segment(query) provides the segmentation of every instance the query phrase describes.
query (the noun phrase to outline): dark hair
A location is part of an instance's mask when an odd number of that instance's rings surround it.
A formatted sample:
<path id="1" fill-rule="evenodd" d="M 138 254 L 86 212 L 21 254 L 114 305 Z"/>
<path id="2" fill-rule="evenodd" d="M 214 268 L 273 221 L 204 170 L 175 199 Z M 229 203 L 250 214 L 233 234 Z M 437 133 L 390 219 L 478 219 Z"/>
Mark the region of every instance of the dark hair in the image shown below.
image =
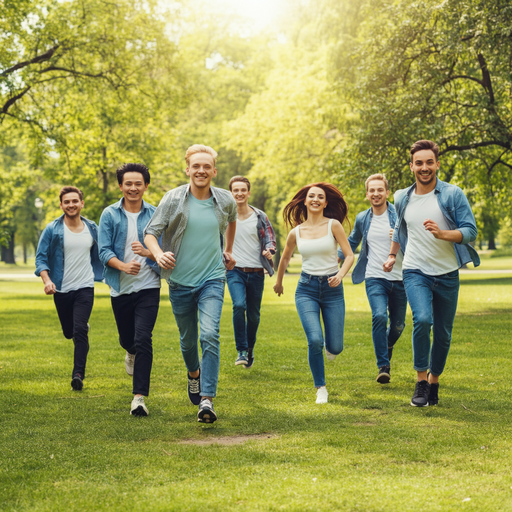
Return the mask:
<path id="1" fill-rule="evenodd" d="M 138 163 L 125 163 L 120 166 L 116 171 L 117 180 L 120 185 L 123 183 L 123 178 L 125 173 L 132 172 L 136 172 L 142 174 L 145 184 L 150 184 L 150 174 L 148 169 L 145 165 Z"/>
<path id="2" fill-rule="evenodd" d="M 417 152 L 423 150 L 432 150 L 435 156 L 437 162 L 439 158 L 439 148 L 437 144 L 432 141 L 428 140 L 419 140 L 413 144 L 410 150 L 411 162 L 413 161 L 413 155 Z"/>
<path id="3" fill-rule="evenodd" d="M 232 191 L 232 184 L 235 182 L 242 182 L 247 184 L 248 190 L 249 192 L 251 186 L 249 181 L 246 177 L 240 176 L 235 176 L 231 178 L 229 184 L 229 190 Z"/>
<path id="4" fill-rule="evenodd" d="M 71 186 L 66 186 L 61 189 L 59 196 L 60 203 L 62 203 L 62 198 L 65 194 L 72 193 L 76 193 L 78 194 L 81 201 L 83 201 L 83 192 L 79 189 L 77 187 Z"/>
<path id="5" fill-rule="evenodd" d="M 348 206 L 338 188 L 329 183 L 323 182 L 309 184 L 302 188 L 297 192 L 292 200 L 284 207 L 283 216 L 286 225 L 294 227 L 302 223 L 307 220 L 307 209 L 304 203 L 308 193 L 312 187 L 317 187 L 322 189 L 325 193 L 328 204 L 323 212 L 325 217 L 335 219 L 342 223 L 345 221 L 348 213 Z"/>

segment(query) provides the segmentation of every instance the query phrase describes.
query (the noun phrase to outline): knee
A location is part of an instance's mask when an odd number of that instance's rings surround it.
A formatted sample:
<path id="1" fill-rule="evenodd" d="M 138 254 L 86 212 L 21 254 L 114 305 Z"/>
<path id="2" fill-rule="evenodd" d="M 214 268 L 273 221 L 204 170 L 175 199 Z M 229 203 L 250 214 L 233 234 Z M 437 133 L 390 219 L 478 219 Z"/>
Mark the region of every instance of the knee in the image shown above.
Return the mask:
<path id="1" fill-rule="evenodd" d="M 233 304 L 233 312 L 236 313 L 245 313 L 246 309 L 246 305 L 245 301 L 234 301 Z"/>
<path id="2" fill-rule="evenodd" d="M 373 324 L 378 325 L 386 325 L 387 323 L 388 318 L 386 313 L 384 312 L 377 312 L 372 315 L 372 318 Z"/>
<path id="3" fill-rule="evenodd" d="M 423 314 L 419 314 L 414 317 L 413 322 L 415 327 L 420 328 L 430 328 L 432 324 L 432 320 L 430 316 L 431 315 Z"/>
<path id="4" fill-rule="evenodd" d="M 313 337 L 308 339 L 308 346 L 310 350 L 314 353 L 319 353 L 323 351 L 323 347 L 324 343 L 322 337 L 315 336 Z"/>

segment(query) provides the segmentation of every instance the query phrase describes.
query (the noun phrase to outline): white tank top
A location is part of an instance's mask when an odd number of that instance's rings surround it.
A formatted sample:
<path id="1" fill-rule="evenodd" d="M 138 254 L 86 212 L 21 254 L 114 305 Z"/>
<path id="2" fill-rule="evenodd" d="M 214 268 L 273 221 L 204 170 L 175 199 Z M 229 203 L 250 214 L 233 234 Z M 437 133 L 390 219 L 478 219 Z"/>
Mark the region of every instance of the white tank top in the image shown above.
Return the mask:
<path id="1" fill-rule="evenodd" d="M 332 225 L 333 219 L 330 219 L 328 225 L 328 233 L 324 237 L 313 239 L 301 239 L 300 234 L 300 225 L 294 228 L 295 232 L 298 249 L 302 257 L 302 271 L 308 274 L 318 276 L 332 275 L 338 272 L 337 251 L 337 242 L 332 233 Z"/>

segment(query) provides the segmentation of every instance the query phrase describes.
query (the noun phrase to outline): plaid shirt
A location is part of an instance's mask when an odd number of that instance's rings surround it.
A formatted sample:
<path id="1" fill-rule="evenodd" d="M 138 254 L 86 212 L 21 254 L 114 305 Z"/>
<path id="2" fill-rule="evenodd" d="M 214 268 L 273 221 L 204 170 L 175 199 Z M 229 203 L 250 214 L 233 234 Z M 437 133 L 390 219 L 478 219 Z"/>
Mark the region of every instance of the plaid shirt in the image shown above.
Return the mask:
<path id="1" fill-rule="evenodd" d="M 273 260 L 269 260 L 261 254 L 264 250 L 268 250 L 274 255 L 276 251 L 276 240 L 273 228 L 266 214 L 262 211 L 254 207 L 249 205 L 255 212 L 257 216 L 257 228 L 259 240 L 261 245 L 260 258 L 263 268 L 272 276 L 274 272 L 273 264 Z"/>
<path id="2" fill-rule="evenodd" d="M 151 219 L 144 230 L 144 236 L 149 234 L 158 239 L 162 234 L 162 251 L 171 252 L 177 257 L 188 221 L 189 213 L 189 203 L 190 185 L 188 184 L 173 189 L 165 194 Z M 210 187 L 212 195 L 214 213 L 219 223 L 220 239 L 221 248 L 223 248 L 223 240 L 228 224 L 237 220 L 237 207 L 232 195 L 228 191 L 214 187 Z M 161 269 L 161 275 L 167 282 L 172 272 L 172 269 Z"/>

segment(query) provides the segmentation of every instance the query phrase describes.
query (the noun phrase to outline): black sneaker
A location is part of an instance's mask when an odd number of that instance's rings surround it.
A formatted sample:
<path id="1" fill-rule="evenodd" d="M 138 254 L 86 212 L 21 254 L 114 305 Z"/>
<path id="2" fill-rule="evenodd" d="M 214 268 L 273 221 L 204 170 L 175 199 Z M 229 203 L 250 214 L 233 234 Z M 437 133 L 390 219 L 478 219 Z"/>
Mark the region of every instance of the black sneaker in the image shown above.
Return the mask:
<path id="1" fill-rule="evenodd" d="M 247 369 L 251 368 L 254 362 L 254 358 L 253 349 L 249 349 L 248 352 L 247 359 L 248 361 L 246 365 L 245 364 L 245 369 Z"/>
<path id="2" fill-rule="evenodd" d="M 76 391 L 81 391 L 83 387 L 83 381 L 82 377 L 79 373 L 75 373 L 77 374 L 74 374 L 71 382 L 71 387 Z"/>
<path id="3" fill-rule="evenodd" d="M 188 393 L 188 396 L 192 404 L 196 406 L 200 404 L 201 400 L 200 391 L 200 373 L 197 378 L 191 378 L 187 371 L 188 381 L 187 389 Z"/>
<path id="4" fill-rule="evenodd" d="M 439 383 L 433 383 L 431 384 L 430 385 L 430 389 L 428 397 L 428 404 L 431 406 L 437 406 L 439 398 L 438 399 Z"/>
<path id="5" fill-rule="evenodd" d="M 390 366 L 383 366 L 379 368 L 379 372 L 378 376 L 376 380 L 377 382 L 382 384 L 386 384 L 390 382 Z"/>
<path id="6" fill-rule="evenodd" d="M 217 416 L 214 410 L 212 401 L 206 398 L 201 401 L 199 405 L 198 418 L 198 422 L 207 423 L 212 423 L 217 420 Z"/>
<path id="7" fill-rule="evenodd" d="M 415 391 L 413 396 L 411 400 L 411 406 L 420 407 L 424 407 L 429 405 L 428 399 L 431 385 L 425 379 L 416 383 Z"/>

